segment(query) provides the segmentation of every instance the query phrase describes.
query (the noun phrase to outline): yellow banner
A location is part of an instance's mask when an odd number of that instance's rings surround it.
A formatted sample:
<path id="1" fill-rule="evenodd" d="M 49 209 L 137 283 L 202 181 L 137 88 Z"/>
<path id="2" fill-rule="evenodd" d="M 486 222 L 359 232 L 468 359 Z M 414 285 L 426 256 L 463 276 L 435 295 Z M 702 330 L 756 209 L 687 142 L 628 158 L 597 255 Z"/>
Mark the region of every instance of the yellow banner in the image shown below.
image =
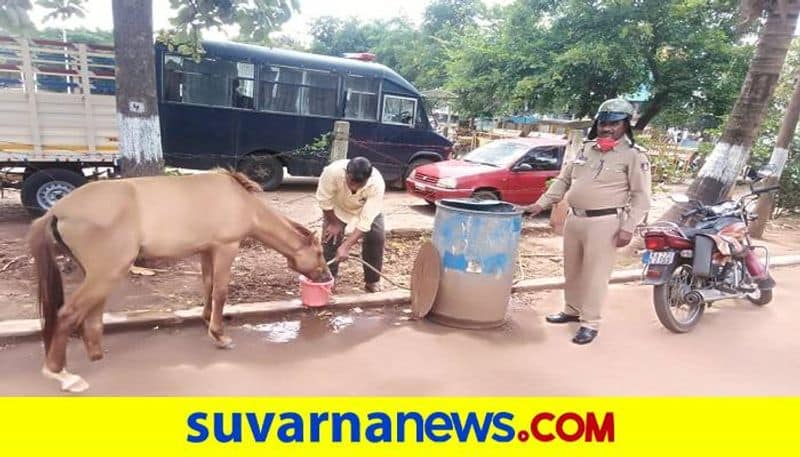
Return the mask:
<path id="1" fill-rule="evenodd" d="M 5 455 L 40 455 L 46 451 L 58 455 L 147 456 L 151 455 L 234 456 L 451 456 L 684 456 L 745 455 L 749 456 L 796 455 L 800 450 L 797 414 L 800 409 L 800 398 L 505 398 L 409 398 L 214 398 L 4 398 L 0 399 L 0 450 Z"/>

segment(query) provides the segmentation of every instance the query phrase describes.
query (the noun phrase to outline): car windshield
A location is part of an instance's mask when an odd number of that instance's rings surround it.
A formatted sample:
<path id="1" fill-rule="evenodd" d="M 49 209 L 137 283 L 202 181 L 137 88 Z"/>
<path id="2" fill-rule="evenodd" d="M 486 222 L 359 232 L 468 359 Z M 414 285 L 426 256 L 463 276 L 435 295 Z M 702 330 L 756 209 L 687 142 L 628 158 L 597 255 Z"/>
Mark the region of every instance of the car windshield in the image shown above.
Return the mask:
<path id="1" fill-rule="evenodd" d="M 531 148 L 529 144 L 517 142 L 495 141 L 479 147 L 465 155 L 463 160 L 469 162 L 482 164 L 497 167 L 504 167 L 515 161 L 521 155 Z"/>

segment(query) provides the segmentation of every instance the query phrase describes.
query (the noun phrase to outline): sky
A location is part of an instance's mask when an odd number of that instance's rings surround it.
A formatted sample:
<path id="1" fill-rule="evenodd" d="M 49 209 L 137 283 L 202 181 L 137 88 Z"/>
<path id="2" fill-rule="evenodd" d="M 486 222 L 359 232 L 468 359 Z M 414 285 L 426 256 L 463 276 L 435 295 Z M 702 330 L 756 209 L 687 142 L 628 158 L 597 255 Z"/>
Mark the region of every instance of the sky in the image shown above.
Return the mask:
<path id="1" fill-rule="evenodd" d="M 284 25 L 281 31 L 305 43 L 311 41 L 308 32 L 310 23 L 315 18 L 321 16 L 332 16 L 342 18 L 354 17 L 365 20 L 394 17 L 405 13 L 412 21 L 419 22 L 426 7 L 431 0 L 300 0 L 300 13 L 296 13 L 293 18 Z M 91 29 L 97 28 L 111 30 L 113 25 L 111 0 L 86 0 L 88 14 L 83 18 L 73 18 L 63 24 L 69 27 L 85 27 Z M 153 0 L 153 19 L 155 31 L 170 27 L 169 19 L 174 16 L 169 0 Z M 43 23 L 42 19 L 47 12 L 36 6 L 30 16 L 39 29 L 47 26 L 58 27 L 62 26 L 61 22 Z M 213 29 L 205 32 L 204 37 L 212 39 L 232 39 L 236 34 L 234 28 L 221 32 Z M 486 5 L 509 4 L 513 0 L 483 0 Z"/>

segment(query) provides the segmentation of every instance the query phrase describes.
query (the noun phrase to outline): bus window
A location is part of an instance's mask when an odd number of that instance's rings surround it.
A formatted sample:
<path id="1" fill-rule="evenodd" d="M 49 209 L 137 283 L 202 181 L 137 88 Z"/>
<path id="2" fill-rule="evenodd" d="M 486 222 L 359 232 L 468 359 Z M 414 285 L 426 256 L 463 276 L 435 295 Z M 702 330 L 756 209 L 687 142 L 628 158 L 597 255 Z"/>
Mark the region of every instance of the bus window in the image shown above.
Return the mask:
<path id="1" fill-rule="evenodd" d="M 338 76 L 332 73 L 317 71 L 306 71 L 306 83 L 304 89 L 303 101 L 304 107 L 303 112 L 310 115 L 327 116 L 332 117 L 336 116 L 337 110 Z"/>
<path id="2" fill-rule="evenodd" d="M 236 62 L 236 68 L 237 72 L 236 77 L 232 79 L 232 106 L 237 108 L 254 109 L 254 64 L 248 63 Z"/>
<path id="3" fill-rule="evenodd" d="M 260 110 L 273 111 L 288 113 L 300 113 L 300 97 L 303 79 L 303 71 L 299 69 L 270 66 L 262 66 L 260 72 Z"/>
<path id="4" fill-rule="evenodd" d="M 164 68 L 164 97 L 167 101 L 171 101 L 194 104 L 252 109 L 254 98 L 254 64 L 239 62 L 233 62 L 220 59 L 204 59 L 197 63 L 191 59 L 173 55 L 165 55 Z"/>
<path id="5" fill-rule="evenodd" d="M 345 79 L 346 102 L 345 117 L 350 119 L 359 120 L 368 120 L 377 121 L 378 102 L 379 80 L 372 78 L 368 78 L 355 75 L 348 75 Z"/>
<path id="6" fill-rule="evenodd" d="M 309 115 L 335 117 L 337 112 L 338 76 L 332 72 L 272 66 L 262 66 L 260 73 L 260 109 L 264 111 L 271 111 Z"/>
<path id="7" fill-rule="evenodd" d="M 384 100 L 383 114 L 382 119 L 385 124 L 396 124 L 414 127 L 415 117 L 417 110 L 417 101 L 412 98 L 385 95 Z"/>

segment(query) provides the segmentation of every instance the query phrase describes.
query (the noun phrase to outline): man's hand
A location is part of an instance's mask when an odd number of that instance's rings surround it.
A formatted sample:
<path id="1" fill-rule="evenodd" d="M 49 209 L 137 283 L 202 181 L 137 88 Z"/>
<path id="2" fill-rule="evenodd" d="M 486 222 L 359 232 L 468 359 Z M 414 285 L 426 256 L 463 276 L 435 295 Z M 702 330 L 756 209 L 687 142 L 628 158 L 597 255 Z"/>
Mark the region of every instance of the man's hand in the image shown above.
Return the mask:
<path id="1" fill-rule="evenodd" d="M 336 223 L 326 223 L 324 229 L 324 236 L 323 240 L 325 243 L 334 242 L 342 235 L 343 231 L 343 225 Z"/>
<path id="2" fill-rule="evenodd" d="M 349 256 L 350 247 L 344 244 L 338 248 L 336 254 L 336 260 L 337 262 L 341 262 L 347 260 Z"/>
<path id="3" fill-rule="evenodd" d="M 616 247 L 621 248 L 627 246 L 631 241 L 633 237 L 633 233 L 624 230 L 620 230 L 616 235 Z"/>
<path id="4" fill-rule="evenodd" d="M 540 205 L 536 204 L 534 204 L 523 207 L 523 212 L 528 214 L 528 215 L 532 217 L 537 215 L 543 211 L 543 209 Z"/>

